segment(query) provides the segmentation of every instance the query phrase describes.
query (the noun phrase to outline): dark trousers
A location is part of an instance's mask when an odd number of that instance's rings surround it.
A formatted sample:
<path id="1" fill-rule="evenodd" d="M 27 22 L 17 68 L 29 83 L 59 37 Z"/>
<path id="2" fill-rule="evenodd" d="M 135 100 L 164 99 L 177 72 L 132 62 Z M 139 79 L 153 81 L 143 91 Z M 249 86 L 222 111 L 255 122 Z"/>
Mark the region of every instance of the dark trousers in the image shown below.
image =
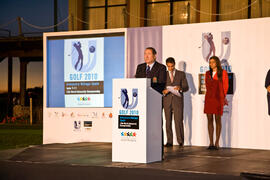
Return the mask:
<path id="1" fill-rule="evenodd" d="M 164 139 L 163 124 L 163 99 L 162 97 L 162 101 L 161 116 L 161 129 L 162 133 L 161 131 L 162 135 L 161 145 L 162 151 L 162 153 L 161 156 L 162 154 L 161 158 L 163 161 L 164 157 L 163 159 L 164 155 Z"/>
<path id="2" fill-rule="evenodd" d="M 163 127 L 162 128 L 162 145 L 161 143 L 162 151 L 162 159 L 163 161 L 164 151 L 164 140 Z M 162 119 L 163 119 L 163 118 L 162 117 Z M 163 123 L 162 122 L 162 124 L 163 124 Z"/>
<path id="3" fill-rule="evenodd" d="M 267 94 L 268 108 L 268 113 L 270 116 L 270 93 Z"/>
<path id="4" fill-rule="evenodd" d="M 179 144 L 184 144 L 184 134 L 183 115 L 183 101 L 174 101 L 174 98 L 170 104 L 168 103 L 166 104 L 166 108 L 164 108 L 165 112 L 166 122 L 166 129 L 167 139 L 167 143 L 173 144 L 173 139 L 172 122 L 172 116 L 174 116 L 174 120 L 176 133 L 177 140 Z"/>

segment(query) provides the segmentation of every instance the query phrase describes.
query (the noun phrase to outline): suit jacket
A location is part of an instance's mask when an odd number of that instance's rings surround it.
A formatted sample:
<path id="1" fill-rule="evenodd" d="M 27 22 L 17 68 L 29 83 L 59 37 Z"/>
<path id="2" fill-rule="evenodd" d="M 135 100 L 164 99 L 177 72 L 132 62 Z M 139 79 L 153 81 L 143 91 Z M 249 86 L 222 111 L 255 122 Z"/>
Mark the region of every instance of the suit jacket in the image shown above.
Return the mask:
<path id="1" fill-rule="evenodd" d="M 136 73 L 135 77 L 138 78 L 151 78 L 151 87 L 157 91 L 161 94 L 163 93 L 161 92 L 165 89 L 166 77 L 166 66 L 157 62 L 156 61 L 152 68 L 148 77 L 146 75 L 146 70 L 147 64 L 145 63 L 139 64 L 137 67 Z"/>
<path id="2" fill-rule="evenodd" d="M 181 103 L 182 105 L 183 99 L 183 92 L 189 91 L 188 90 L 189 88 L 185 73 L 183 71 L 175 70 L 175 74 L 173 80 L 173 82 L 172 83 L 169 74 L 169 72 L 167 72 L 167 75 L 166 86 L 180 86 L 181 90 L 179 91 L 182 96 L 181 97 L 174 95 L 171 93 L 170 93 L 163 97 L 164 108 L 166 108 L 166 106 L 168 106 L 173 102 L 177 103 L 177 104 Z"/>
<path id="3" fill-rule="evenodd" d="M 265 88 L 267 88 L 270 84 L 270 70 L 269 70 L 266 77 L 265 82 Z M 267 95 L 270 96 L 270 93 L 268 92 L 267 91 Z"/>

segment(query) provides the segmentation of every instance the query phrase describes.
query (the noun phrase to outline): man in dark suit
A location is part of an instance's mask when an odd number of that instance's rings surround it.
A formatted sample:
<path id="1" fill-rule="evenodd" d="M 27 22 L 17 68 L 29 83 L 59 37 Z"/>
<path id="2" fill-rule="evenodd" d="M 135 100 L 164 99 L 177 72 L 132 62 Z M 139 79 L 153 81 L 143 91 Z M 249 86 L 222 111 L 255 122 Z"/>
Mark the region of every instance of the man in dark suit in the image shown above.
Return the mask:
<path id="1" fill-rule="evenodd" d="M 157 62 L 156 59 L 156 51 L 154 48 L 150 47 L 149 47 L 145 49 L 144 55 L 144 59 L 145 63 L 139 64 L 137 67 L 135 78 L 151 78 L 151 87 L 157 91 L 161 94 L 165 87 L 166 79 L 166 66 Z"/>
<path id="2" fill-rule="evenodd" d="M 267 90 L 267 94 L 268 108 L 268 113 L 270 116 L 270 70 L 269 70 L 266 77 L 265 82 L 265 87 Z"/>
<path id="3" fill-rule="evenodd" d="M 151 87 L 157 91 L 161 94 L 165 87 L 166 81 L 166 66 L 157 62 L 156 59 L 156 51 L 153 47 L 149 47 L 145 49 L 144 54 L 144 59 L 145 63 L 139 64 L 137 67 L 135 78 L 151 78 Z M 161 144 L 162 150 L 162 160 L 164 159 L 163 138 L 163 129 L 162 131 L 162 140 Z M 161 118 L 162 116 L 162 110 L 161 108 L 160 112 Z"/>
<path id="4" fill-rule="evenodd" d="M 166 121 L 167 145 L 166 143 L 165 147 L 172 147 L 173 145 L 172 121 L 172 113 L 174 114 L 174 118 L 176 134 L 178 143 L 180 147 L 184 147 L 184 136 L 183 115 L 183 106 L 184 108 L 183 92 L 184 92 L 188 91 L 189 87 L 187 81 L 185 73 L 176 69 L 175 68 L 175 62 L 174 58 L 170 57 L 166 59 L 166 64 L 168 68 L 166 84 L 166 89 L 162 91 L 164 96 L 163 99 L 163 105 L 165 113 Z"/>

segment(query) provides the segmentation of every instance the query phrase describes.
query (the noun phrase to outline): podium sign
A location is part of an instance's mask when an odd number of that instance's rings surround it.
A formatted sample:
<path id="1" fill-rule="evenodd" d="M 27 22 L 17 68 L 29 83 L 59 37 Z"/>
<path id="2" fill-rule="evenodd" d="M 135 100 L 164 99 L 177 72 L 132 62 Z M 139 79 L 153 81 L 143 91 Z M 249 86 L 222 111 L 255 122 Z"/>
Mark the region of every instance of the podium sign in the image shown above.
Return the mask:
<path id="1" fill-rule="evenodd" d="M 161 160 L 161 147 L 162 129 L 161 120 L 162 110 L 161 112 L 162 104 L 162 98 L 160 94 L 151 88 L 151 84 L 150 79 L 113 79 L 113 118 L 112 141 L 112 161 L 117 162 L 126 162 L 147 163 Z"/>

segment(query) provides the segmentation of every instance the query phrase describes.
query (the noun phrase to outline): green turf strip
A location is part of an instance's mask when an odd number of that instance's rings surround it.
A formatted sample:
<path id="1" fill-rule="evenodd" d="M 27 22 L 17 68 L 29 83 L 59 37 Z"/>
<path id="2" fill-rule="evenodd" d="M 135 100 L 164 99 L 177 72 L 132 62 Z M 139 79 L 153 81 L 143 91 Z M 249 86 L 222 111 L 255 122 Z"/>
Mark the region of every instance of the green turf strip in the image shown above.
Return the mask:
<path id="1" fill-rule="evenodd" d="M 25 128 L 20 127 L 16 128 L 17 127 L 13 127 L 11 128 L 0 128 L 0 150 L 7 149 L 11 149 L 15 148 L 26 147 L 30 145 L 37 145 L 42 144 L 42 130 L 41 128 L 31 129 L 31 127 L 23 127 Z"/>

